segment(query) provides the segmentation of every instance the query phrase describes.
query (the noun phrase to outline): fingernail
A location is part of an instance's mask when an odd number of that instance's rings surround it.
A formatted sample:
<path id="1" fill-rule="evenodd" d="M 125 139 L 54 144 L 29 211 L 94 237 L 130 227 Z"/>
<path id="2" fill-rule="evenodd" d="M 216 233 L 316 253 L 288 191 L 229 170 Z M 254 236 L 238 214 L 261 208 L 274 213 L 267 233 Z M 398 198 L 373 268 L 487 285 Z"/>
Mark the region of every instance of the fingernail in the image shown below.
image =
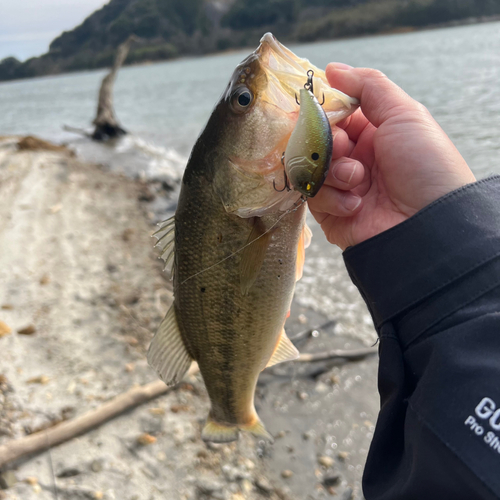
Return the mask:
<path id="1" fill-rule="evenodd" d="M 356 163 L 348 162 L 340 162 L 334 167 L 333 174 L 336 179 L 342 182 L 349 184 L 355 172 L 357 165 Z"/>
<path id="2" fill-rule="evenodd" d="M 335 69 L 344 70 L 352 69 L 353 67 L 347 64 L 338 62 L 332 62 L 334 63 L 330 63 Z"/>
<path id="3" fill-rule="evenodd" d="M 358 196 L 349 193 L 347 194 L 346 194 L 343 201 L 343 205 L 346 209 L 350 211 L 354 211 L 360 204 L 362 199 Z"/>

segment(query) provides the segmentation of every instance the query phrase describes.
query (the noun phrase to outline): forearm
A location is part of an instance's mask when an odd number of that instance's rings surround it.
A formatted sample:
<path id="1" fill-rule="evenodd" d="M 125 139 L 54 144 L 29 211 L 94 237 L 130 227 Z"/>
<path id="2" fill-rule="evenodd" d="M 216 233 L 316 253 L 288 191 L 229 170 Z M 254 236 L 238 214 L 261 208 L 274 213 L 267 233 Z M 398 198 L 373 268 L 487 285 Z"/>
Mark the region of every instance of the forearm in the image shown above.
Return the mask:
<path id="1" fill-rule="evenodd" d="M 426 498 L 500 498 L 500 410 L 495 421 L 493 405 L 500 406 L 500 176 L 467 186 L 441 198 L 403 223 L 345 251 L 344 258 L 350 274 L 366 301 L 381 339 L 379 385 L 382 406 L 364 477 L 366 499 Z M 490 405 L 477 415 L 476 407 L 486 396 Z"/>

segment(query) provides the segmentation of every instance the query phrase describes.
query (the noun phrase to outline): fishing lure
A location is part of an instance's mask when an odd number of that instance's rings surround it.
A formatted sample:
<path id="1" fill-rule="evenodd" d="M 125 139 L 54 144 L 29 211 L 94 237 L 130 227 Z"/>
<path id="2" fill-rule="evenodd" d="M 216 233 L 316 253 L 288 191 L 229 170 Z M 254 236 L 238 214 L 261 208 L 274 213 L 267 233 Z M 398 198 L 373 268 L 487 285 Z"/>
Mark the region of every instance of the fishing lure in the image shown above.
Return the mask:
<path id="1" fill-rule="evenodd" d="M 289 140 L 282 160 L 285 168 L 285 187 L 294 189 L 306 197 L 315 197 L 322 185 L 327 175 L 332 157 L 333 141 L 330 123 L 324 110 L 314 95 L 313 82 L 314 71 L 308 70 L 308 81 L 300 91 L 300 110 L 298 120 Z"/>

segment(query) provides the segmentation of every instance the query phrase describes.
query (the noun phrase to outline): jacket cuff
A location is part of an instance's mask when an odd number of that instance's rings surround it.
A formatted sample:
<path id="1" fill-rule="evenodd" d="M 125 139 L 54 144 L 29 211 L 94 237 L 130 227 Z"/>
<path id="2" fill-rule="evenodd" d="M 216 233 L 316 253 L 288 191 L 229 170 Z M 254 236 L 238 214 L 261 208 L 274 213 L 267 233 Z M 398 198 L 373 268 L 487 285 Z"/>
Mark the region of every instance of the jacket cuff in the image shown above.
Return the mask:
<path id="1" fill-rule="evenodd" d="M 404 222 L 357 245 L 344 250 L 343 257 L 352 281 L 358 288 L 368 306 L 377 330 L 386 322 L 482 266 L 500 255 L 500 176 L 495 176 L 463 187 L 447 194 L 426 207 Z"/>

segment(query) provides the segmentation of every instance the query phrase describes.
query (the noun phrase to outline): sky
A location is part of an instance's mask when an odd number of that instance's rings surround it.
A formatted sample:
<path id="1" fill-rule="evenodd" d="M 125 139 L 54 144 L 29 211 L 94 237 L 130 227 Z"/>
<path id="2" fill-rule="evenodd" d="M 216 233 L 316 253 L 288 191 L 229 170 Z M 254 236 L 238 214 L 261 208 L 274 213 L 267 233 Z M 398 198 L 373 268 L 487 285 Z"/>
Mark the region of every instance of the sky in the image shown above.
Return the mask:
<path id="1" fill-rule="evenodd" d="M 11 55 L 22 61 L 30 57 L 39 55 L 46 52 L 51 41 L 64 31 L 70 30 L 78 25 L 94 11 L 106 4 L 110 0 L 0 0 L 0 60 Z"/>

